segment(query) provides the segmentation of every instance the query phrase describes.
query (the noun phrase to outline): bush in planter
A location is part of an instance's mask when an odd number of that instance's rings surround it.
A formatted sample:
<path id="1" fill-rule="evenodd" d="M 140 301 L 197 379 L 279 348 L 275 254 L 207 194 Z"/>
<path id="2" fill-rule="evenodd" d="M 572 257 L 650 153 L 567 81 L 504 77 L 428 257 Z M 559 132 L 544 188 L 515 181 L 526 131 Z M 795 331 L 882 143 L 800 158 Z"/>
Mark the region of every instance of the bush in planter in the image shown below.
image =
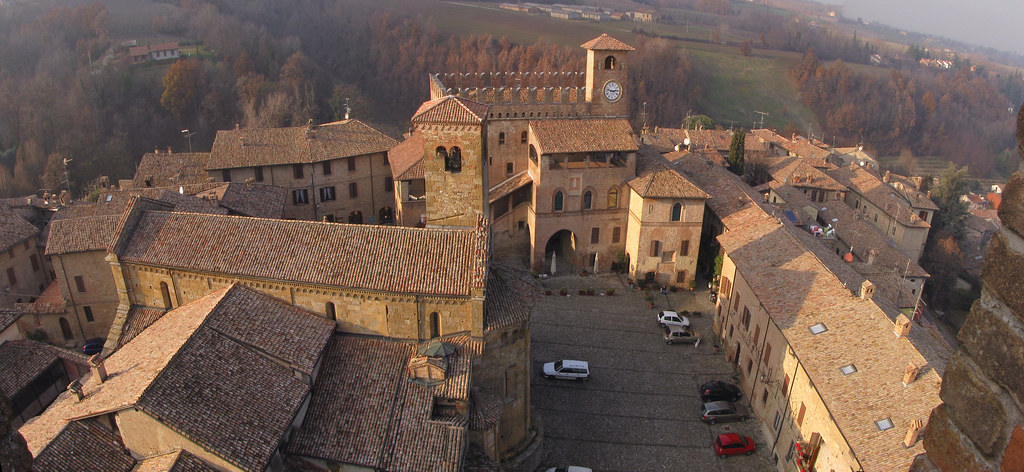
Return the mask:
<path id="1" fill-rule="evenodd" d="M 560 289 L 560 295 L 565 296 L 569 295 L 567 289 L 563 287 L 563 288 Z"/>
<path id="2" fill-rule="evenodd" d="M 595 293 L 594 289 L 590 288 L 586 289 L 586 294 L 589 296 L 593 296 Z"/>
<path id="3" fill-rule="evenodd" d="M 545 295 L 549 296 L 553 293 L 552 292 L 551 290 L 545 290 Z"/>
<path id="4" fill-rule="evenodd" d="M 609 296 L 610 296 L 614 295 L 615 289 L 606 289 L 605 294 Z"/>

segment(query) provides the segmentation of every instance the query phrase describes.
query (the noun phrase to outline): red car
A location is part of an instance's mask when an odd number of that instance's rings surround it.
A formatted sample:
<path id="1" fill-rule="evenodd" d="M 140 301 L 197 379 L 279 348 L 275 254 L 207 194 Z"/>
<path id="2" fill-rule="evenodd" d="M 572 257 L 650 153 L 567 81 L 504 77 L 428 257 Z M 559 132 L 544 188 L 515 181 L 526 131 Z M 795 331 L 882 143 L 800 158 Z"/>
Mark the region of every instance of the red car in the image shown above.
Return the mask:
<path id="1" fill-rule="evenodd" d="M 714 445 L 715 454 L 722 458 L 732 455 L 741 455 L 739 454 L 752 455 L 755 451 L 755 444 L 752 438 L 734 433 L 720 434 L 715 440 Z"/>

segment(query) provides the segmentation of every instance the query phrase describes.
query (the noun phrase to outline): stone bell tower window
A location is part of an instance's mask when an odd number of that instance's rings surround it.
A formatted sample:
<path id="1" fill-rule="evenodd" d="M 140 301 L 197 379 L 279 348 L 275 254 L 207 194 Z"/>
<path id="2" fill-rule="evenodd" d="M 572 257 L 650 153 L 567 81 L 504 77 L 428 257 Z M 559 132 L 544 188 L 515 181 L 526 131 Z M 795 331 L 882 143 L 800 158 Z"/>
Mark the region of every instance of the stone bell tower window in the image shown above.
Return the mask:
<path id="1" fill-rule="evenodd" d="M 451 172 L 456 173 L 461 171 L 462 162 L 461 157 L 461 152 L 460 148 L 456 147 L 452 147 L 445 161 L 445 170 Z"/>
<path id="2" fill-rule="evenodd" d="M 605 58 L 604 65 L 604 69 L 608 69 L 610 70 L 615 69 L 616 65 L 616 60 L 614 56 L 609 56 Z"/>

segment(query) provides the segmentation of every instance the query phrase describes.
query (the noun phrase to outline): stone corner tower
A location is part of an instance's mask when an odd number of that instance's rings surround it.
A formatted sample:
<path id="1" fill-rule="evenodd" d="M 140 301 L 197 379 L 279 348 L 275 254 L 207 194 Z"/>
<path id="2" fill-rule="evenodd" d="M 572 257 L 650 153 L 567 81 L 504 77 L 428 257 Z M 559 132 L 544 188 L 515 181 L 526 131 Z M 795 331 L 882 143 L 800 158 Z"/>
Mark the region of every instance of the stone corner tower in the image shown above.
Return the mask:
<path id="1" fill-rule="evenodd" d="M 476 227 L 480 218 L 488 216 L 488 184 L 485 140 L 488 106 L 468 99 L 452 96 L 446 96 L 424 103 L 412 118 L 414 130 L 422 135 L 424 140 L 423 161 L 426 201 L 426 226 L 431 227 Z"/>
<path id="2" fill-rule="evenodd" d="M 628 66 L 628 54 L 636 49 L 606 34 L 600 36 L 581 45 L 582 48 L 587 49 L 587 64 L 585 101 L 591 105 L 590 114 L 596 116 L 628 117 L 629 86 L 627 74 Z"/>

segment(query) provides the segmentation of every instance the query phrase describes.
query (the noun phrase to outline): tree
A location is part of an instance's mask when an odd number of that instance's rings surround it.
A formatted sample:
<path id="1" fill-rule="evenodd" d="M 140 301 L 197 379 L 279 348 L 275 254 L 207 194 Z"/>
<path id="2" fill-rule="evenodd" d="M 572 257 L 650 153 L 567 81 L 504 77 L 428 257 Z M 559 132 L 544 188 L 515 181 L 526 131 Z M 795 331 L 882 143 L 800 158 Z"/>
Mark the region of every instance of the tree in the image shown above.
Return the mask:
<path id="1" fill-rule="evenodd" d="M 745 56 L 751 56 L 752 48 L 752 40 L 746 40 L 741 43 L 740 49 L 741 53 Z"/>
<path id="2" fill-rule="evenodd" d="M 963 266 L 963 257 L 962 252 L 955 236 L 944 230 L 933 231 L 933 240 L 926 248 L 922 258 L 922 267 L 931 275 L 927 282 L 932 303 L 944 307 L 949 300 Z"/>
<path id="3" fill-rule="evenodd" d="M 163 107 L 178 119 L 181 120 L 186 109 L 194 104 L 198 95 L 198 82 L 200 69 L 198 61 L 180 60 L 170 66 L 162 81 L 164 89 L 160 102 Z"/>
<path id="4" fill-rule="evenodd" d="M 972 184 L 967 167 L 959 168 L 951 162 L 948 167 L 941 173 L 938 186 L 933 189 L 933 199 L 938 207 L 935 230 L 944 230 L 958 240 L 962 240 L 965 234 L 966 224 L 968 216 L 968 205 L 962 198 Z"/>
<path id="5" fill-rule="evenodd" d="M 713 120 L 707 115 L 689 115 L 683 120 L 682 127 L 685 129 L 711 128 L 713 124 Z"/>
<path id="6" fill-rule="evenodd" d="M 729 170 L 735 174 L 742 176 L 744 172 L 745 144 L 745 131 L 741 129 L 734 132 L 732 140 L 729 147 L 729 152 L 727 158 Z"/>

